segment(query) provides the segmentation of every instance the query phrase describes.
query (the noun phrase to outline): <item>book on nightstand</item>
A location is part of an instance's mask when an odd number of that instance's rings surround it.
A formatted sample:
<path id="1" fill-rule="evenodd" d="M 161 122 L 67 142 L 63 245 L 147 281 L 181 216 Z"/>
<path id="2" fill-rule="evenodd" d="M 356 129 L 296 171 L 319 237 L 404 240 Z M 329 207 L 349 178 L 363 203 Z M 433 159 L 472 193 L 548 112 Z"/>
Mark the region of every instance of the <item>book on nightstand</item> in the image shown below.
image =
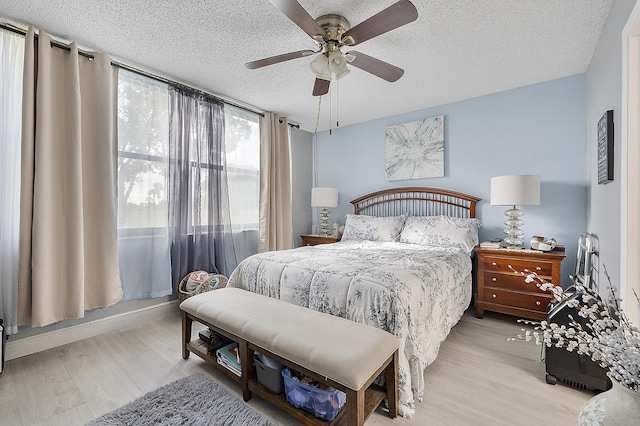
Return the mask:
<path id="1" fill-rule="evenodd" d="M 484 249 L 499 249 L 501 246 L 501 241 L 503 240 L 495 239 L 494 240 L 486 241 L 480 243 L 480 247 Z"/>

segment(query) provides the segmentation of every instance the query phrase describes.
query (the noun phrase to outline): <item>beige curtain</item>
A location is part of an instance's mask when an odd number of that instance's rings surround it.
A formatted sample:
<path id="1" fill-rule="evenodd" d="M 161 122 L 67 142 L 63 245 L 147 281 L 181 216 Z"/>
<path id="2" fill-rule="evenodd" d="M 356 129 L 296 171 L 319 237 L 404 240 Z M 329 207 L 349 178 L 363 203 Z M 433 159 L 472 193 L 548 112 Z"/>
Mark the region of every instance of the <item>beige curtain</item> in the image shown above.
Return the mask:
<path id="1" fill-rule="evenodd" d="M 18 321 L 20 325 L 42 326 L 62 320 L 83 317 L 84 311 L 113 304 L 121 299 L 122 293 L 117 260 L 116 235 L 116 174 L 117 146 L 116 141 L 117 69 L 111 67 L 110 57 L 95 52 L 93 62 L 79 55 L 74 42 L 69 51 L 51 46 L 51 38 L 41 30 L 36 44 L 34 29 L 30 27 L 26 36 L 23 97 L 21 225 L 20 234 L 20 270 L 18 294 Z"/>
<path id="2" fill-rule="evenodd" d="M 260 195 L 258 252 L 287 249 L 293 248 L 292 225 L 292 218 L 289 133 L 287 119 L 272 113 L 266 113 L 260 120 L 261 153 L 260 160 Z"/>

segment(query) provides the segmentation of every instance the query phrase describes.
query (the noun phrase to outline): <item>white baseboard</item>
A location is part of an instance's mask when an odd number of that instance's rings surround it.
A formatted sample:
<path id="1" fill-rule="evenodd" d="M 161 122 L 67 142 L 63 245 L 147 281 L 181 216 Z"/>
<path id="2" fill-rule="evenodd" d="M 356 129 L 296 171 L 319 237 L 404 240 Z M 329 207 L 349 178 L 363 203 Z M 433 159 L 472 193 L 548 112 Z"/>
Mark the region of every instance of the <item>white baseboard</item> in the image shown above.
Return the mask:
<path id="1" fill-rule="evenodd" d="M 10 360 L 57 347 L 66 344 L 130 326 L 142 322 L 160 318 L 176 311 L 178 300 L 173 300 L 155 305 L 99 319 L 76 325 L 13 341 L 9 340 L 6 346 L 5 360 Z"/>

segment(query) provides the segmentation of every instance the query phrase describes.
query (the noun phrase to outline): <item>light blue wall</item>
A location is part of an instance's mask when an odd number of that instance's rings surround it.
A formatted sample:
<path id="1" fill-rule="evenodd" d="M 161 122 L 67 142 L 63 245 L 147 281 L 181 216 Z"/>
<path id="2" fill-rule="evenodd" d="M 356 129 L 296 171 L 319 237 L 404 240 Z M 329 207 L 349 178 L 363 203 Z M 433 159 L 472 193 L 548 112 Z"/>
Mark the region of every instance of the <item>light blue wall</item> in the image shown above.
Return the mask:
<path id="1" fill-rule="evenodd" d="M 336 129 L 332 133 L 322 132 L 316 136 L 318 185 L 339 188 L 339 206 L 332 211 L 332 220 L 344 224 L 344 214 L 353 212 L 349 201 L 369 192 L 392 187 L 409 186 L 426 186 L 450 189 L 480 197 L 478 216 L 484 222 L 480 234 L 481 240 L 503 236 L 504 206 L 490 206 L 490 177 L 513 174 L 536 174 L 541 176 L 541 205 L 523 207 L 525 242 L 535 235 L 552 236 L 567 248 L 567 258 L 563 264 L 563 284 L 567 283 L 575 263 L 576 244 L 579 236 L 586 228 L 586 76 L 582 74 L 530 86 Z M 398 181 L 385 181 L 385 127 L 439 115 L 445 115 L 445 177 Z"/>
<path id="2" fill-rule="evenodd" d="M 311 196 L 312 178 L 310 171 L 312 168 L 312 134 L 308 132 L 294 128 L 290 131 L 291 174 L 292 194 L 292 227 L 294 248 L 301 246 L 301 234 L 308 234 L 312 226 L 312 218 L 309 214 Z"/>

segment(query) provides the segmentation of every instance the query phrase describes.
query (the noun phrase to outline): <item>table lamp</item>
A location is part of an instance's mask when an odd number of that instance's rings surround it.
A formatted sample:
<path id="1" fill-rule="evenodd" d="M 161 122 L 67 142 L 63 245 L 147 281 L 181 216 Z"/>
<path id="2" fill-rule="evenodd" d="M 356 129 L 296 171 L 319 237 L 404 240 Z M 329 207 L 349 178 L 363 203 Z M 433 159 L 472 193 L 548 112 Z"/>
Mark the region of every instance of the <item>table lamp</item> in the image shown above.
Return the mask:
<path id="1" fill-rule="evenodd" d="M 503 231 L 508 236 L 502 241 L 506 244 L 507 248 L 516 249 L 522 248 L 524 241 L 521 237 L 525 233 L 519 228 L 525 223 L 520 219 L 525 213 L 516 206 L 531 205 L 540 205 L 540 177 L 537 175 L 511 175 L 507 176 L 500 176 L 491 178 L 491 205 L 513 206 L 504 212 L 508 219 L 503 223 L 508 227 Z"/>
<path id="2" fill-rule="evenodd" d="M 336 188 L 320 187 L 312 188 L 311 199 L 311 206 L 321 208 L 319 219 L 319 234 L 323 236 L 329 236 L 329 208 L 334 208 L 338 206 L 338 192 Z"/>

